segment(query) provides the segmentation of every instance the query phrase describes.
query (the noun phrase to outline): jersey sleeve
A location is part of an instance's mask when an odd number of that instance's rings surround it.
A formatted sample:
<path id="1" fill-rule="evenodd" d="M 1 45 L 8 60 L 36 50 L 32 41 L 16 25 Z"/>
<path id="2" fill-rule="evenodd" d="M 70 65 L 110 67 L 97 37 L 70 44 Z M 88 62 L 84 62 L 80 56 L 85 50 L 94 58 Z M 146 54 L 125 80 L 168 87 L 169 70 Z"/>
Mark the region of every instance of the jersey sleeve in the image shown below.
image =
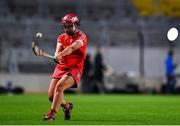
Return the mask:
<path id="1" fill-rule="evenodd" d="M 79 36 L 77 40 L 80 40 L 84 46 L 85 45 L 87 44 L 87 39 L 86 35 L 83 35 Z"/>
<path id="2" fill-rule="evenodd" d="M 63 36 L 61 34 L 59 37 L 58 35 L 57 41 L 57 45 L 62 45 L 63 43 L 62 44 L 63 40 Z"/>

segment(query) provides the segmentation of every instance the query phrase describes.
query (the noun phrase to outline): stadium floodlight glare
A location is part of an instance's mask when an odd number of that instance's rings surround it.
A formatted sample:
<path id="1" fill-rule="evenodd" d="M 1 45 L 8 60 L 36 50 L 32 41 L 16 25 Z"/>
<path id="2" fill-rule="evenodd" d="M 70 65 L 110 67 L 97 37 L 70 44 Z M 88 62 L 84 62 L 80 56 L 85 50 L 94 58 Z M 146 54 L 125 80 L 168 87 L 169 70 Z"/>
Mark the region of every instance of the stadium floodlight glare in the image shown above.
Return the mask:
<path id="1" fill-rule="evenodd" d="M 167 37 L 169 41 L 175 41 L 176 40 L 178 36 L 178 32 L 177 28 L 173 27 L 174 28 L 170 28 L 167 33 Z"/>

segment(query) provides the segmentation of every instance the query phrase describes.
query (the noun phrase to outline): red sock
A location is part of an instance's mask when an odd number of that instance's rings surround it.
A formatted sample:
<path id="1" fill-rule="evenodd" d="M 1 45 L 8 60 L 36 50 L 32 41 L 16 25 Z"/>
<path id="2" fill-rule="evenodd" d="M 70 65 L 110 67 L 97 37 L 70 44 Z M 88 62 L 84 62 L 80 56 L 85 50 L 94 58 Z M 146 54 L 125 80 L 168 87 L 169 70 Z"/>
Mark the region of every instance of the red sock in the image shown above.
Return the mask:
<path id="1" fill-rule="evenodd" d="M 55 109 L 51 109 L 49 113 L 51 115 L 53 115 L 57 113 Z"/>
<path id="2" fill-rule="evenodd" d="M 66 104 L 62 104 L 60 105 L 64 108 L 68 108 L 69 106 L 68 102 L 64 103 Z"/>

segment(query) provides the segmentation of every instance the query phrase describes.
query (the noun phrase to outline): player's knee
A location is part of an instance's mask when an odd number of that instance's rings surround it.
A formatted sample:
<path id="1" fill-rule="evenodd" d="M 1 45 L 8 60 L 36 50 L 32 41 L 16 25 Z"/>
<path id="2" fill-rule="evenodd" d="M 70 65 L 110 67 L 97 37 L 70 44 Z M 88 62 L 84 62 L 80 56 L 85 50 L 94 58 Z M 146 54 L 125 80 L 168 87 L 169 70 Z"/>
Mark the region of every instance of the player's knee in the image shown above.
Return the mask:
<path id="1" fill-rule="evenodd" d="M 56 92 L 63 92 L 64 88 L 62 84 L 58 84 L 57 86 L 56 84 Z"/>

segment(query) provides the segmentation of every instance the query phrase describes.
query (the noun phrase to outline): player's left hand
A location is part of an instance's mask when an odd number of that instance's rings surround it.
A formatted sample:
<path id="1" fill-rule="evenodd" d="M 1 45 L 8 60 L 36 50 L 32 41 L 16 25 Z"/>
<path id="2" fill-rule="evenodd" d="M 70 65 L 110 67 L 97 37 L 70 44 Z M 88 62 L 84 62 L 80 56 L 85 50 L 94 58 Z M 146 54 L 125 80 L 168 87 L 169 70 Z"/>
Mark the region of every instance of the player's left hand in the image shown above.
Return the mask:
<path id="1" fill-rule="evenodd" d="M 53 60 L 55 63 L 60 64 L 60 62 L 54 58 Z"/>
<path id="2" fill-rule="evenodd" d="M 62 54 L 60 53 L 54 56 L 54 57 L 56 61 L 60 61 L 62 58 Z"/>

